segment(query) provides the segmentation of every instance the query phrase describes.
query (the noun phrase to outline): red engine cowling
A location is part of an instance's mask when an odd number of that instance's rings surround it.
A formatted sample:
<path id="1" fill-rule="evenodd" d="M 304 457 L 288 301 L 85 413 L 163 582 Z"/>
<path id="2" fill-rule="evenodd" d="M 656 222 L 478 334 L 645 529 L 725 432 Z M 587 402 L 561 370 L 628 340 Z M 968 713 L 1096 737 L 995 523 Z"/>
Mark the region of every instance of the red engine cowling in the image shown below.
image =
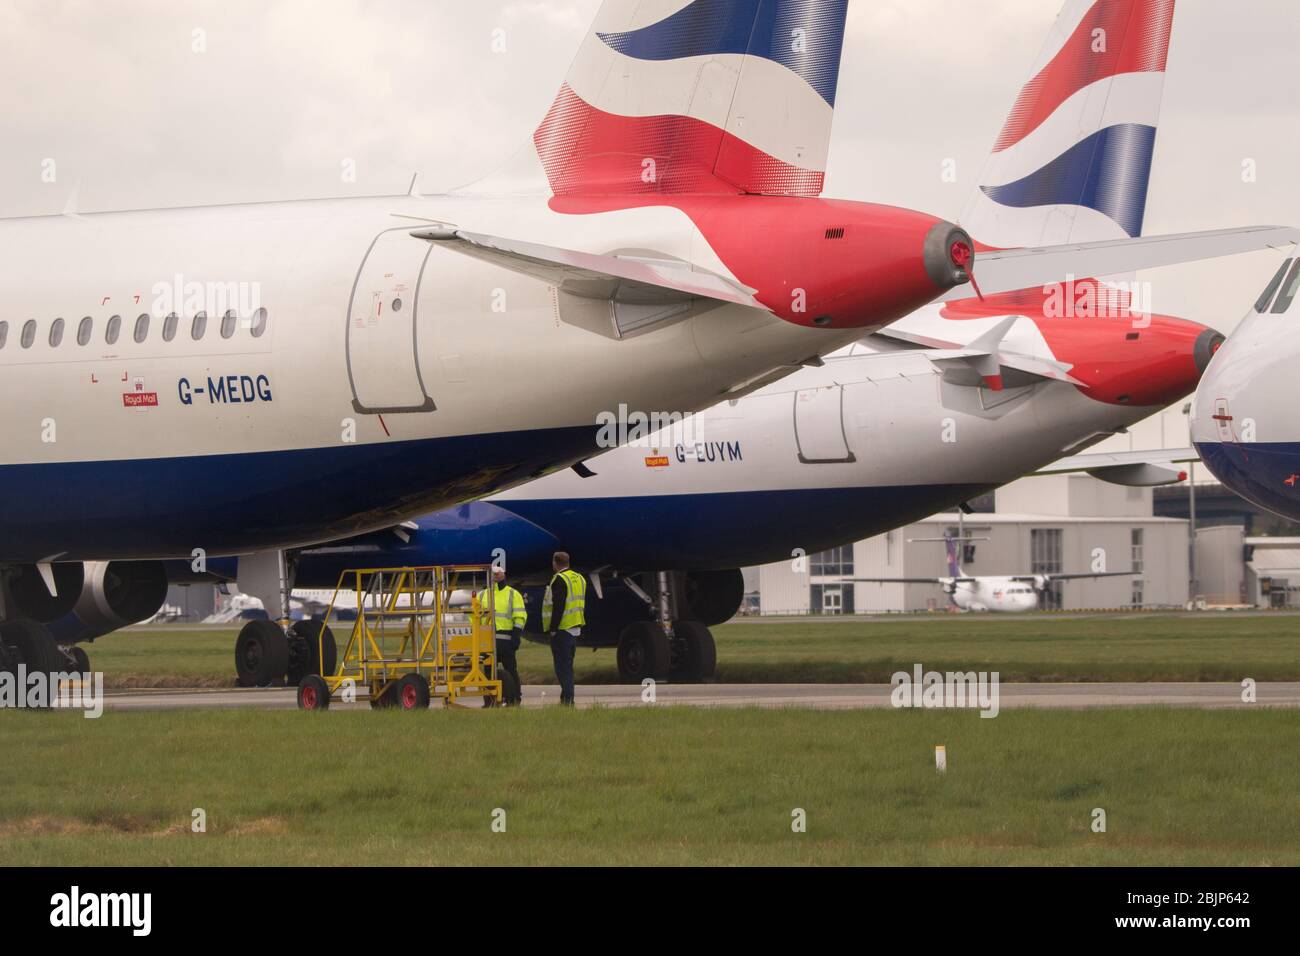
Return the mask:
<path id="1" fill-rule="evenodd" d="M 672 195 L 649 197 L 564 197 L 551 200 L 552 209 L 576 216 L 649 205 L 673 205 L 688 216 L 720 260 L 740 282 L 753 289 L 756 300 L 787 322 L 814 328 L 876 330 L 904 316 L 971 278 L 967 269 L 975 244 L 963 229 L 927 214 L 885 205 L 839 200 L 772 196 L 718 195 Z"/>

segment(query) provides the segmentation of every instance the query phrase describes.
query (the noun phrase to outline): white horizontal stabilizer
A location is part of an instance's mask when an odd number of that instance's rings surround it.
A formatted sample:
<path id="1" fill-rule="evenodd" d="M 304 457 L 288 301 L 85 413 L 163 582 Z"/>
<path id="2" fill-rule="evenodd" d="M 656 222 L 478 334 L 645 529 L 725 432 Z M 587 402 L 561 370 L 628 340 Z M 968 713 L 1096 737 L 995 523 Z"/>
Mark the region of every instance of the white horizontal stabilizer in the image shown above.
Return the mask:
<path id="1" fill-rule="evenodd" d="M 898 325 L 886 327 L 873 334 L 872 339 L 892 339 L 934 350 L 925 355 L 951 383 L 963 385 L 977 385 L 993 376 L 1003 375 L 1007 369 L 1073 385 L 1084 384 L 1069 374 L 1073 365 L 1002 348 L 1003 341 L 1022 316 L 1009 316 L 968 343 L 955 342 L 913 332 Z M 967 323 L 949 323 L 956 330 Z"/>
<path id="2" fill-rule="evenodd" d="M 541 280 L 575 296 L 631 304 L 660 304 L 705 299 L 756 308 L 764 308 L 753 296 L 753 290 L 723 276 L 694 268 L 687 262 L 594 254 L 463 231 L 449 225 L 415 230 L 412 235 L 468 256 Z"/>
<path id="3" fill-rule="evenodd" d="M 1273 226 L 1256 226 L 1163 236 L 1144 237 L 1047 247 L 978 252 L 975 260 L 974 277 L 984 295 L 1045 286 L 1073 278 L 1100 277 L 1293 245 L 1300 241 L 1300 231 L 1293 227 Z M 971 298 L 971 290 L 962 285 L 946 293 L 944 300 Z"/>

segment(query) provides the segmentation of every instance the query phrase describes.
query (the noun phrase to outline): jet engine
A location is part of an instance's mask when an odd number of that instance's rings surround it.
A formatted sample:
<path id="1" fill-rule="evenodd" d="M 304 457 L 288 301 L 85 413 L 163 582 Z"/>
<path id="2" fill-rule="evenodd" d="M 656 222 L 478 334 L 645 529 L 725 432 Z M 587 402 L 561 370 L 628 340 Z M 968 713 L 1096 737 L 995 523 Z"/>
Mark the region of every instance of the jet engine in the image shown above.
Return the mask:
<path id="1" fill-rule="evenodd" d="M 164 603 L 168 587 L 168 579 L 163 563 L 156 561 L 112 561 L 108 562 L 87 562 L 84 566 L 84 582 L 70 611 L 50 625 L 57 642 L 64 645 L 90 641 L 124 627 L 152 617 Z"/>
<path id="2" fill-rule="evenodd" d="M 739 610 L 743 602 L 745 589 L 743 573 L 738 569 L 690 571 L 683 574 L 681 584 L 685 606 L 680 616 L 684 619 L 697 621 L 707 627 L 717 626 L 730 620 Z"/>
<path id="3" fill-rule="evenodd" d="M 36 564 L 23 564 L 10 569 L 4 582 L 5 598 L 4 617 L 10 620 L 25 619 L 43 624 L 58 620 L 72 610 L 83 588 L 83 564 L 75 562 L 48 564 L 50 577 L 53 581 L 53 593 L 41 569 Z"/>

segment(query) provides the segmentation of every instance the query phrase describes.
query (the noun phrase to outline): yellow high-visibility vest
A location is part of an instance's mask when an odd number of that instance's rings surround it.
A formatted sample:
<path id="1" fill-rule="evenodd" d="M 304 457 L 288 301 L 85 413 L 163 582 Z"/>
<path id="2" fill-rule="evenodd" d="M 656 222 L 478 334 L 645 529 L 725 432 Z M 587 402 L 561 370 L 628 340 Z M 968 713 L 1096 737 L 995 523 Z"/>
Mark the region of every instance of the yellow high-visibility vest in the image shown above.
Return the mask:
<path id="1" fill-rule="evenodd" d="M 500 632 L 510 632 L 514 627 L 524 628 L 527 617 L 527 612 L 523 596 L 515 588 L 508 586 L 498 588 L 494 587 L 495 631 Z"/>
<path id="2" fill-rule="evenodd" d="M 551 588 L 556 578 L 563 578 L 567 588 L 567 597 L 558 628 L 564 630 L 585 626 L 585 609 L 586 579 L 570 568 L 556 574 L 548 586 L 544 597 L 542 615 L 544 628 L 549 628 L 552 614 L 552 603 Z"/>

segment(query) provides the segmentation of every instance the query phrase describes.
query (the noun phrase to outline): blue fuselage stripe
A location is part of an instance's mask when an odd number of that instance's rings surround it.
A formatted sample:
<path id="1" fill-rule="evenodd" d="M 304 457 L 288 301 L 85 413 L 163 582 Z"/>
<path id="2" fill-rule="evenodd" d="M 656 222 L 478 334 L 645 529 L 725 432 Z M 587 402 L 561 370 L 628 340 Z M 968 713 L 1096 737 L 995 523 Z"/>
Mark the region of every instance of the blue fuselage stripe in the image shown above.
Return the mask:
<path id="1" fill-rule="evenodd" d="M 580 427 L 370 444 L 341 443 L 332 447 L 223 455 L 66 463 L 0 465 L 0 561 L 32 561 L 59 554 L 66 560 L 189 557 L 196 548 L 214 556 L 345 537 L 486 494 L 587 456 L 595 450 L 596 428 Z"/>
<path id="2" fill-rule="evenodd" d="M 554 550 L 568 550 L 576 568 L 610 567 L 624 571 L 719 569 L 751 566 L 791 558 L 797 548 L 809 555 L 893 529 L 951 507 L 991 489 L 988 485 L 920 485 L 916 486 L 812 489 L 578 499 L 512 500 L 473 503 L 419 520 L 419 531 L 406 543 L 368 540 L 356 547 L 341 546 L 303 555 L 298 577 L 303 587 L 331 587 L 346 567 L 485 562 L 500 547 L 512 579 L 546 579 Z"/>

